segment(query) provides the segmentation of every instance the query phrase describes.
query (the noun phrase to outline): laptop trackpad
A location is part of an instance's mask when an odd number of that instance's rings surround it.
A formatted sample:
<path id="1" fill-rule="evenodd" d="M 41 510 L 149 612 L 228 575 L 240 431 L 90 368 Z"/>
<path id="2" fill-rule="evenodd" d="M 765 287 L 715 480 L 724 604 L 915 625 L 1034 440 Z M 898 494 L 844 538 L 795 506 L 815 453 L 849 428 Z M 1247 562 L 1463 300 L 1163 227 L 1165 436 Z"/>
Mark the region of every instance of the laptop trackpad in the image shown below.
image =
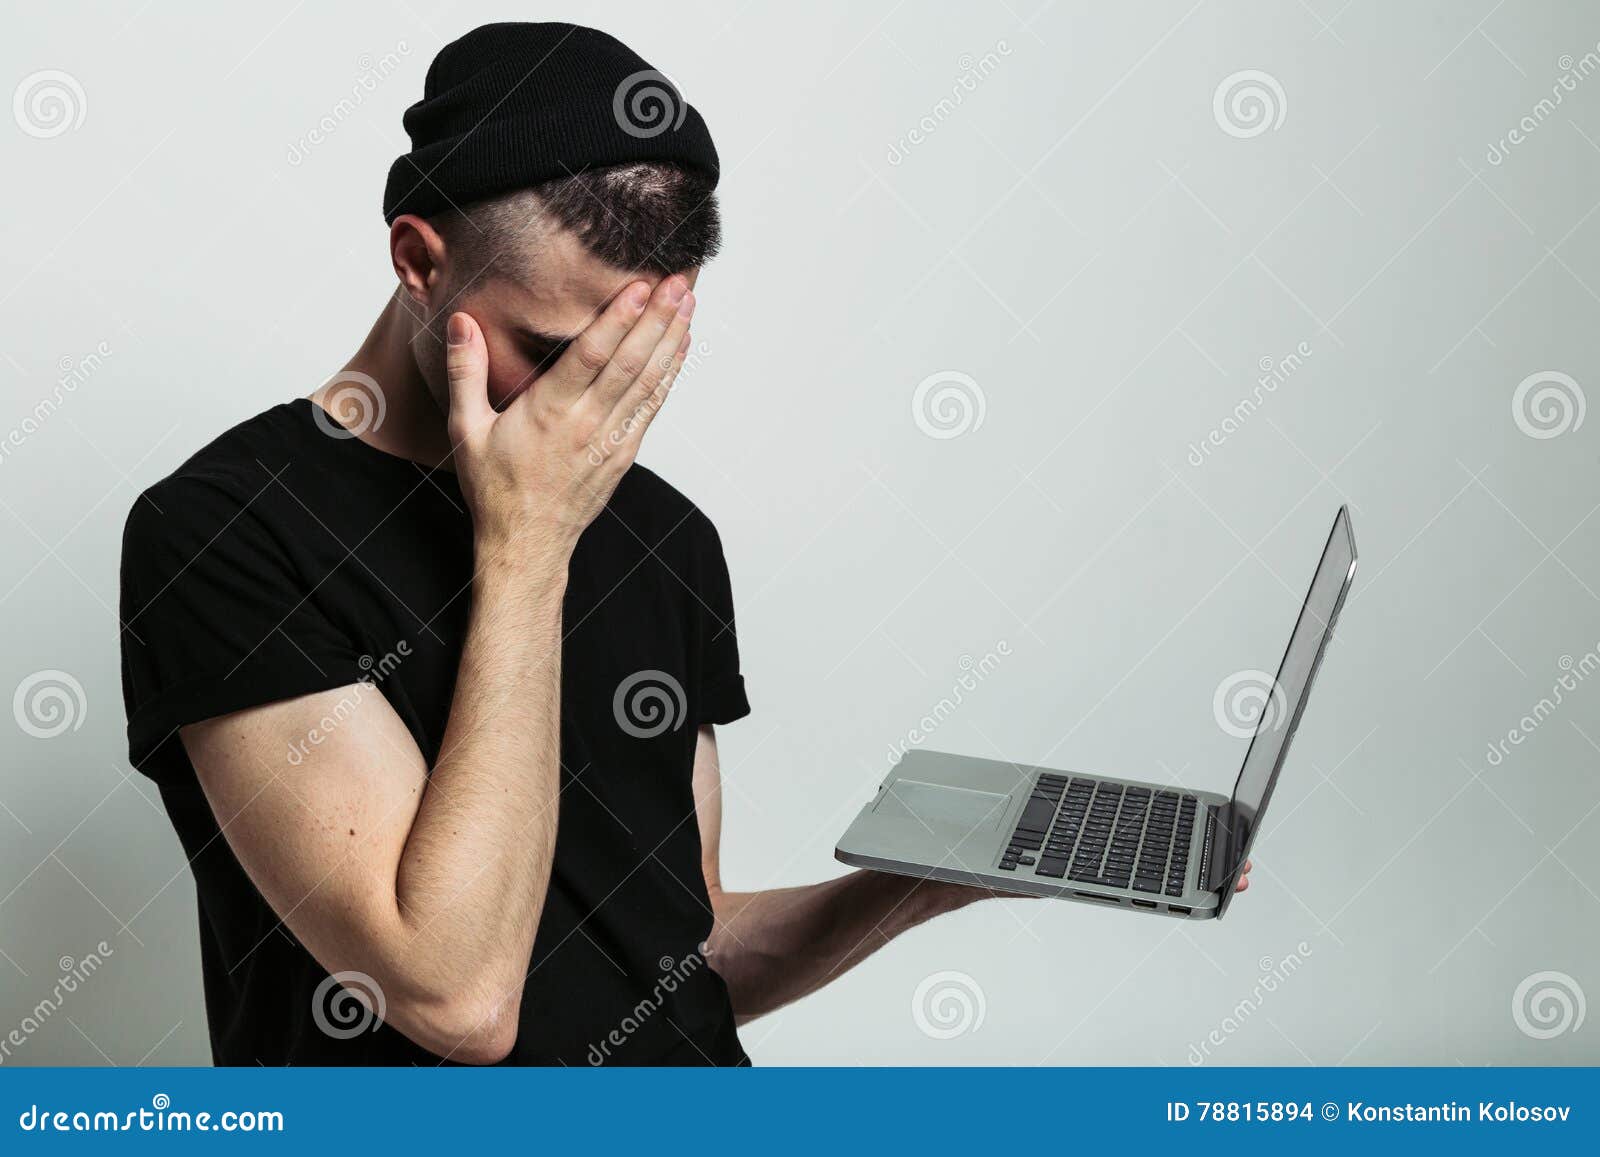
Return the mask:
<path id="1" fill-rule="evenodd" d="M 997 827 L 1007 809 L 1011 795 L 904 779 L 893 782 L 880 798 L 874 810 L 876 814 L 915 818 L 927 823 L 957 826 L 968 833 Z"/>

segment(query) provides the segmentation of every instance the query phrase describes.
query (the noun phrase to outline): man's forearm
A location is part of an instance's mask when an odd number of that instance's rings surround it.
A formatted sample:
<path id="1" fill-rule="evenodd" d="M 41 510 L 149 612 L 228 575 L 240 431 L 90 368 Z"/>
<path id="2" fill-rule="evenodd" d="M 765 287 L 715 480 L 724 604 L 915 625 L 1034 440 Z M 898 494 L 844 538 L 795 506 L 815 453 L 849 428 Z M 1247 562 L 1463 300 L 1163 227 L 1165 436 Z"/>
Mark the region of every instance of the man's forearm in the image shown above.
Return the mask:
<path id="1" fill-rule="evenodd" d="M 714 892 L 712 899 L 716 919 L 707 958 L 729 986 L 735 1012 L 741 1021 L 770 1012 L 823 986 L 903 932 L 935 916 L 959 908 L 984 894 L 976 889 L 860 870 L 824 883 L 750 893 Z"/>
<path id="2" fill-rule="evenodd" d="M 541 556 L 482 555 L 450 714 L 441 748 L 400 862 L 396 887 L 401 916 L 423 956 L 434 955 L 447 968 L 450 962 L 473 961 L 471 982 L 485 989 L 476 994 L 493 1015 L 514 1016 L 548 884 L 554 852 L 558 813 L 562 604 L 567 560 L 556 551 Z M 458 975 L 435 977 L 443 986 L 468 980 Z"/>

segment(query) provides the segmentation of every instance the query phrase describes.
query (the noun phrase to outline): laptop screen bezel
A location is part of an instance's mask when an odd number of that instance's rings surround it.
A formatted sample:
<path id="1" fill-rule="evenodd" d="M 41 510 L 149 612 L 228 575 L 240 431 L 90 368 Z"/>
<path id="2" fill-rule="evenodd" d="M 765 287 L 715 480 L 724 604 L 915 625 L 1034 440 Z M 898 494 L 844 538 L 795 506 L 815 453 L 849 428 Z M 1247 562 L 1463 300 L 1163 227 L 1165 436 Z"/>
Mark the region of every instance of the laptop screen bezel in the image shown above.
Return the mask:
<path id="1" fill-rule="evenodd" d="M 1229 804 L 1218 815 L 1219 836 L 1225 861 L 1232 864 L 1220 884 L 1220 899 L 1217 916 L 1223 915 L 1231 901 L 1240 872 L 1262 823 L 1325 654 L 1352 583 L 1358 562 L 1358 554 L 1348 507 L 1341 504 L 1331 528 L 1274 679 L 1278 686 L 1291 654 L 1295 638 L 1307 613 L 1316 590 L 1316 580 L 1342 529 L 1349 545 L 1350 561 L 1323 631 L 1304 686 L 1285 723 L 1288 734 L 1270 773 L 1252 822 L 1247 825 L 1238 816 L 1238 794 L 1266 712 L 1257 721 L 1257 732 L 1253 734 L 1240 768 Z"/>

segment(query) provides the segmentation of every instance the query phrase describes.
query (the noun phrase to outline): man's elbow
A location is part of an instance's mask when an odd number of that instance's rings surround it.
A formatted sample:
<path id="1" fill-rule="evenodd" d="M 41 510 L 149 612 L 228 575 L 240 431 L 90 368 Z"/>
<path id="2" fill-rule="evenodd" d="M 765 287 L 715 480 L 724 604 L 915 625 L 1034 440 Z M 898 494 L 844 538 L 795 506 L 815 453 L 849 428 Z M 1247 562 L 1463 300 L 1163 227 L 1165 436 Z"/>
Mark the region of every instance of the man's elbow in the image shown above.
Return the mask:
<path id="1" fill-rule="evenodd" d="M 391 1024 L 422 1047 L 446 1060 L 473 1065 L 497 1064 L 510 1056 L 518 1037 L 520 997 L 487 1000 L 465 995 L 452 995 L 431 999 L 413 1000 L 391 1009 Z"/>

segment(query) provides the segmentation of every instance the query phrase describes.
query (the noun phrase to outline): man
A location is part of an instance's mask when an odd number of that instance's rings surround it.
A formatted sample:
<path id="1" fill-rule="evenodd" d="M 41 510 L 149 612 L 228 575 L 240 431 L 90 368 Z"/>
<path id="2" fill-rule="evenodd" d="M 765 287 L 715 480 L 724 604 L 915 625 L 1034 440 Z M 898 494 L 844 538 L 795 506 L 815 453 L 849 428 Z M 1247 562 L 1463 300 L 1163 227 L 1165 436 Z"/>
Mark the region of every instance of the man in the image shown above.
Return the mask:
<path id="1" fill-rule="evenodd" d="M 393 165 L 384 204 L 397 289 L 360 348 L 327 386 L 232 428 L 139 498 L 127 522 L 123 559 L 123 662 L 132 762 L 155 781 L 197 877 L 205 999 L 218 1064 L 582 1063 L 747 1064 L 735 1025 L 815 990 L 904 929 L 980 897 L 978 890 L 860 872 L 808 887 L 753 893 L 725 892 L 717 869 L 721 816 L 715 726 L 747 714 L 728 573 L 717 533 L 704 513 L 633 459 L 689 349 L 699 267 L 718 249 L 717 156 L 703 121 L 635 54 L 605 33 L 556 23 L 483 26 L 440 51 L 405 122 L 415 147 Z M 626 91 L 642 76 L 659 80 L 666 121 L 642 124 Z"/>

